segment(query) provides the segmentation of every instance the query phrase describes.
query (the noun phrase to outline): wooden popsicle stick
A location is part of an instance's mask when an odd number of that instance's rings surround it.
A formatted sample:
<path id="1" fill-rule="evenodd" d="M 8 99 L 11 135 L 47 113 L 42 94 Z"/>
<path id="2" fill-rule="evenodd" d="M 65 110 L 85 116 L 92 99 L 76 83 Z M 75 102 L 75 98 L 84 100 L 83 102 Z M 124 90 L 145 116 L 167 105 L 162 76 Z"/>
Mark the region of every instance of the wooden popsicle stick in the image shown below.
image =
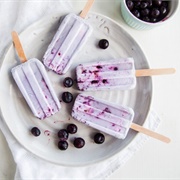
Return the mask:
<path id="1" fill-rule="evenodd" d="M 26 57 L 23 49 L 18 35 L 17 32 L 13 31 L 11 32 L 13 33 L 11 33 L 14 45 L 19 57 L 21 62 L 23 63 L 27 61 L 27 58 Z"/>
<path id="2" fill-rule="evenodd" d="M 85 18 L 87 14 L 92 6 L 95 0 L 88 0 L 88 1 L 85 6 L 81 13 L 80 12 L 80 17 L 83 18 Z"/>
<path id="3" fill-rule="evenodd" d="M 161 68 L 163 69 L 146 69 L 136 70 L 135 74 L 137 78 L 138 77 L 145 76 L 160 75 L 171 74 L 175 73 L 176 70 L 173 68 L 163 68 L 165 69 Z"/>
<path id="4" fill-rule="evenodd" d="M 171 140 L 167 137 L 158 133 L 155 132 L 143 127 L 143 126 L 138 125 L 134 123 L 132 123 L 130 128 L 134 130 L 142 133 L 154 138 L 166 143 L 169 143 Z"/>

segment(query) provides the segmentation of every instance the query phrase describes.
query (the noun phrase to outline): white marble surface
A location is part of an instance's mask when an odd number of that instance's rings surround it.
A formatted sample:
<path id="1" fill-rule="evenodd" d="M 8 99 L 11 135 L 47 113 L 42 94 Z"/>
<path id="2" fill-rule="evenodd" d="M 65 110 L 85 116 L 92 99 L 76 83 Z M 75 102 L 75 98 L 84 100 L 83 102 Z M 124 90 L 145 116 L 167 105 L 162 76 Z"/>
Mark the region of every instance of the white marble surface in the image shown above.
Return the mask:
<path id="1" fill-rule="evenodd" d="M 164 67 L 176 67 L 176 75 L 153 77 L 153 100 L 152 105 L 154 109 L 159 115 L 162 120 L 162 122 L 158 130 L 161 133 L 169 136 L 172 140 L 170 144 L 165 144 L 151 138 L 122 168 L 117 170 L 109 177 L 106 179 L 126 179 L 130 180 L 139 179 L 172 179 L 180 180 L 180 173 L 179 169 L 180 165 L 180 116 L 179 110 L 180 104 L 180 63 L 179 52 L 180 48 L 179 44 L 180 36 L 180 7 L 175 17 L 167 24 L 148 31 L 139 31 L 132 29 L 126 25 L 122 19 L 120 12 L 120 4 L 118 0 L 97 0 L 94 5 L 92 10 L 110 17 L 119 23 L 128 33 L 132 35 L 139 44 L 145 53 L 151 67 L 155 68 Z M 5 139 L 2 133 L 0 131 L 0 180 L 9 180 L 13 179 L 16 167 Z M 75 8 L 78 8 L 82 1 L 73 1 Z"/>

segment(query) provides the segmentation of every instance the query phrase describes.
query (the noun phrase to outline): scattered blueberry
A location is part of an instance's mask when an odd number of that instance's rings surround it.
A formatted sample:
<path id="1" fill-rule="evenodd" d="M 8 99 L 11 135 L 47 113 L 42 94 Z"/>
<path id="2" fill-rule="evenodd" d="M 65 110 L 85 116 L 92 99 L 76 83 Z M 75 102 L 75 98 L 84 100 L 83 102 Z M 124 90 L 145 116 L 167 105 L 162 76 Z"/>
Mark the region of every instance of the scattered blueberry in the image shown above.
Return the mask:
<path id="1" fill-rule="evenodd" d="M 98 134 L 95 134 L 94 138 L 94 142 L 98 144 L 102 144 L 105 140 L 105 136 L 101 133 L 96 133 Z"/>
<path id="2" fill-rule="evenodd" d="M 74 142 L 74 146 L 77 148 L 82 148 L 85 144 L 85 140 L 83 138 L 77 137 L 79 138 L 75 138 Z"/>
<path id="3" fill-rule="evenodd" d="M 31 133 L 35 136 L 39 136 L 41 133 L 42 132 L 38 129 L 40 128 L 34 127 L 31 129 Z"/>
<path id="4" fill-rule="evenodd" d="M 155 23 L 160 21 L 165 18 L 169 11 L 169 3 L 171 2 L 164 0 L 126 0 L 126 4 L 128 8 L 135 17 L 144 21 L 149 22 Z"/>
<path id="5" fill-rule="evenodd" d="M 66 87 L 71 87 L 73 84 L 73 79 L 69 77 L 66 77 L 63 82 L 63 85 Z"/>
<path id="6" fill-rule="evenodd" d="M 68 147 L 68 142 L 66 141 L 60 140 L 58 144 L 58 148 L 61 150 L 66 150 Z"/>
<path id="7" fill-rule="evenodd" d="M 65 103 L 69 103 L 73 101 L 73 95 L 69 92 L 64 92 L 62 95 L 62 99 Z"/>
<path id="8" fill-rule="evenodd" d="M 108 40 L 104 39 L 101 39 L 99 42 L 99 47 L 103 49 L 104 49 L 108 48 L 109 44 Z"/>
<path id="9" fill-rule="evenodd" d="M 75 134 L 77 131 L 77 126 L 74 124 L 69 124 L 67 127 L 67 129 L 68 133 L 73 134 Z"/>
<path id="10" fill-rule="evenodd" d="M 65 129 L 61 129 L 60 131 L 59 129 L 58 136 L 61 140 L 67 140 L 69 136 L 69 134 L 67 130 Z"/>

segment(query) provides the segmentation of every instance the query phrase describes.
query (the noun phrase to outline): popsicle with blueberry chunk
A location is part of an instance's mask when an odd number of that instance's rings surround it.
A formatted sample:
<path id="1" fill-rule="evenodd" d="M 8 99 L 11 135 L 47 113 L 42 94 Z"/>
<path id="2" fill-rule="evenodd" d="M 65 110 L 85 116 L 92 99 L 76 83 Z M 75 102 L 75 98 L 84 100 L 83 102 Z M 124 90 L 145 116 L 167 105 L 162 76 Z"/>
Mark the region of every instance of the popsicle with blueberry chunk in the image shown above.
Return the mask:
<path id="1" fill-rule="evenodd" d="M 43 64 L 37 59 L 33 58 L 27 61 L 27 59 L 25 55 L 17 33 L 13 31 L 12 34 L 13 41 L 16 49 L 18 53 L 20 59 L 23 63 L 15 67 L 11 70 L 13 77 L 15 81 L 26 101 L 34 115 L 40 119 L 44 119 L 51 116 L 56 113 L 60 110 L 60 104 L 58 99 L 53 88 Z"/>
<path id="2" fill-rule="evenodd" d="M 175 72 L 175 68 L 149 69 L 145 69 L 135 70 L 134 59 L 130 57 L 128 58 L 123 58 L 115 59 L 107 61 L 103 61 L 86 63 L 78 65 L 76 68 L 77 83 L 79 90 L 86 91 L 98 90 L 113 89 L 126 90 L 133 89 L 136 85 L 136 77 L 145 76 L 159 75 L 166 74 L 170 74 Z"/>
<path id="3" fill-rule="evenodd" d="M 83 123 L 105 133 L 106 133 L 119 139 L 125 139 L 128 133 L 130 128 L 143 133 L 157 139 L 167 143 L 171 142 L 170 141 L 170 139 L 162 135 L 152 131 L 134 123 L 133 122 L 134 117 L 134 113 L 133 109 L 130 108 L 125 106 L 113 104 L 114 103 L 107 102 L 94 97 L 85 95 L 83 94 L 79 94 L 76 99 L 72 110 L 72 117 L 78 121 Z"/>
<path id="4" fill-rule="evenodd" d="M 71 13 L 66 16 L 61 23 L 57 31 L 47 49 L 43 57 L 43 62 L 46 67 L 52 70 L 58 74 L 65 74 L 68 70 L 73 62 L 73 59 L 84 45 L 88 39 L 92 32 L 92 27 L 87 23 L 85 19 L 86 15 L 88 12 L 94 1 L 95 0 L 88 0 L 88 1 L 85 7 L 79 17 L 75 14 Z"/>

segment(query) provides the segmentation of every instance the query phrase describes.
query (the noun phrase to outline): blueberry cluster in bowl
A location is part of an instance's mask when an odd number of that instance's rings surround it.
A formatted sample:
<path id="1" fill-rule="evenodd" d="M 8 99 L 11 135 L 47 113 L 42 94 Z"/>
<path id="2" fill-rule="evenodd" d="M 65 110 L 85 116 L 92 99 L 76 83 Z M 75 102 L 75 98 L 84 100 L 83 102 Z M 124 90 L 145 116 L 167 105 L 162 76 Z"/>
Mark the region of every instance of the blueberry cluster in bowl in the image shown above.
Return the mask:
<path id="1" fill-rule="evenodd" d="M 126 4 L 128 8 L 134 16 L 143 21 L 147 22 L 154 23 L 158 22 L 162 20 L 166 17 L 169 12 L 170 1 L 156 0 L 126 0 Z"/>

